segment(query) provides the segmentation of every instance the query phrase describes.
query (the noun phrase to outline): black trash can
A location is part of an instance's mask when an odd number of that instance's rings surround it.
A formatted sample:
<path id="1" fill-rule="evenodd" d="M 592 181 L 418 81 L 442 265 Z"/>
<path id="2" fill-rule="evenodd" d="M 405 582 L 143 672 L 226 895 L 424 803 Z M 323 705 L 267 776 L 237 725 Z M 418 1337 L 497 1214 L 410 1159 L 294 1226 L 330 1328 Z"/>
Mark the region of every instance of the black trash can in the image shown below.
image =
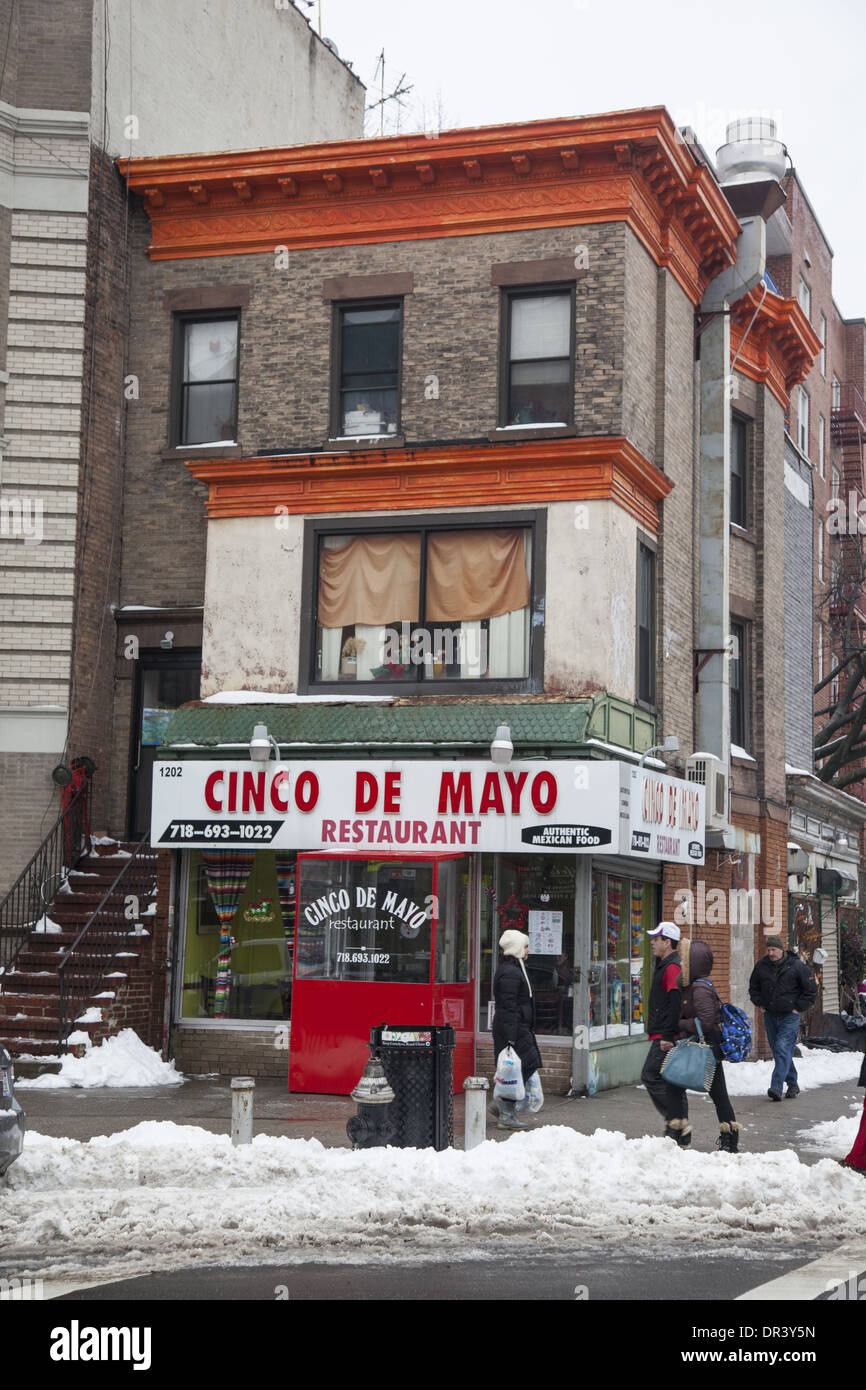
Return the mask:
<path id="1" fill-rule="evenodd" d="M 371 1029 L 371 1043 L 380 1057 L 387 1079 L 396 1096 L 390 1107 L 390 1116 L 395 1128 L 394 1136 L 389 1142 L 396 1147 L 430 1147 L 440 1150 L 453 1146 L 453 1055 L 455 1044 L 455 1031 L 451 1026 L 383 1025 Z"/>

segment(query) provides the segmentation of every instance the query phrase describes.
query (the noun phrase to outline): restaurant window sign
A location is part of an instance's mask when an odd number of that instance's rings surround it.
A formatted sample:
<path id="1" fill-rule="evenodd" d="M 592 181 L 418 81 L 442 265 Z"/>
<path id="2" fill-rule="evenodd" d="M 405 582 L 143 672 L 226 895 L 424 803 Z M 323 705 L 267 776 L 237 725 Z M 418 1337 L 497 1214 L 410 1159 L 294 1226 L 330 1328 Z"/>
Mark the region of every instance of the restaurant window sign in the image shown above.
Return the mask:
<path id="1" fill-rule="evenodd" d="M 305 855 L 300 882 L 295 973 L 297 979 L 358 982 L 426 984 L 430 982 L 433 924 L 436 913 L 432 863 L 393 860 L 386 862 L 363 859 L 317 859 Z"/>

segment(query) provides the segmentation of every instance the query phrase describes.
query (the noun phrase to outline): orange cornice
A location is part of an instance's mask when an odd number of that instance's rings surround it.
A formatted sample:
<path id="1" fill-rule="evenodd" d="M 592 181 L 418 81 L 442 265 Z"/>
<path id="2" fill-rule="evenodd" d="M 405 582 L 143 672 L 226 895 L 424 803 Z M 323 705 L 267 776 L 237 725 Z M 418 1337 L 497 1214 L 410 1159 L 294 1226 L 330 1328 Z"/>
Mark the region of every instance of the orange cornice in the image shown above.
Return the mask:
<path id="1" fill-rule="evenodd" d="M 277 245 L 292 249 L 409 240 L 616 221 L 626 221 L 659 266 L 667 266 L 696 304 L 709 280 L 734 261 L 739 225 L 713 177 L 681 140 L 666 109 L 658 107 L 584 118 L 571 118 L 443 132 L 434 138 L 416 135 L 217 154 L 117 160 L 130 188 L 143 197 L 153 225 L 152 258 L 164 259 L 272 252 Z"/>
<path id="2" fill-rule="evenodd" d="M 731 359 L 736 358 L 735 370 L 767 387 L 786 410 L 789 396 L 794 387 L 806 378 L 821 348 L 820 339 L 809 323 L 798 302 L 792 298 L 784 298 L 770 291 L 762 297 L 762 287 L 756 287 L 733 306 L 731 317 Z M 743 342 L 743 335 L 748 330 L 748 335 Z"/>
<path id="3" fill-rule="evenodd" d="M 670 491 L 673 484 L 624 437 L 587 437 L 552 440 L 387 449 L 268 457 L 185 460 L 193 477 L 209 485 L 207 509 L 210 518 L 342 512 L 349 513 L 452 507 L 466 507 L 600 499 L 611 499 L 655 534 L 659 529 L 658 504 Z"/>

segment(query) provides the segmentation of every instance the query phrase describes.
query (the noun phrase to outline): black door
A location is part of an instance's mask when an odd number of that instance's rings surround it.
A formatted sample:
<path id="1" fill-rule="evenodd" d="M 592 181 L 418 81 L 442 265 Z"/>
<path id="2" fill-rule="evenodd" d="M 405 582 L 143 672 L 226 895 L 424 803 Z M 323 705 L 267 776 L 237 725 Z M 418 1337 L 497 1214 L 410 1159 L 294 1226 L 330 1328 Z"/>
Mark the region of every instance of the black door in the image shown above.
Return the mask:
<path id="1" fill-rule="evenodd" d="M 131 767 L 129 810 L 129 837 L 136 840 L 149 831 L 152 794 L 152 768 L 166 727 L 172 715 L 182 704 L 199 699 L 200 685 L 201 648 L 165 651 L 142 650 L 136 666 L 136 680 L 131 747 Z"/>

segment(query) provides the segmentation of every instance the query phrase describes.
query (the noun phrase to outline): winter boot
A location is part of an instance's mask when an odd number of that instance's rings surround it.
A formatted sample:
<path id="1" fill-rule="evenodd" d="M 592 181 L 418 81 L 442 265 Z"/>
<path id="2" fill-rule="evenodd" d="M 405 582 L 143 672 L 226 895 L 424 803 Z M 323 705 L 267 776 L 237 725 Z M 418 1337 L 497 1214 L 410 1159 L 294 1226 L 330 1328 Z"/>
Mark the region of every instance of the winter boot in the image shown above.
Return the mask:
<path id="1" fill-rule="evenodd" d="M 501 1102 L 498 1098 L 494 1098 L 491 1102 L 489 1108 L 491 1115 L 498 1120 L 501 1112 L 500 1108 L 501 1106 Z"/>
<path id="2" fill-rule="evenodd" d="M 679 1148 L 687 1148 L 691 1146 L 692 1128 L 687 1119 L 672 1119 L 666 1126 L 664 1137 L 675 1139 Z"/>
<path id="3" fill-rule="evenodd" d="M 496 1128 L 506 1130 L 525 1130 L 527 1125 L 515 1110 L 516 1101 L 503 1099 L 499 1101 L 499 1116 Z"/>
<path id="4" fill-rule="evenodd" d="M 730 1123 L 720 1123 L 720 1134 L 716 1144 L 717 1149 L 730 1153 L 738 1153 L 739 1134 L 742 1126 L 735 1121 Z"/>

